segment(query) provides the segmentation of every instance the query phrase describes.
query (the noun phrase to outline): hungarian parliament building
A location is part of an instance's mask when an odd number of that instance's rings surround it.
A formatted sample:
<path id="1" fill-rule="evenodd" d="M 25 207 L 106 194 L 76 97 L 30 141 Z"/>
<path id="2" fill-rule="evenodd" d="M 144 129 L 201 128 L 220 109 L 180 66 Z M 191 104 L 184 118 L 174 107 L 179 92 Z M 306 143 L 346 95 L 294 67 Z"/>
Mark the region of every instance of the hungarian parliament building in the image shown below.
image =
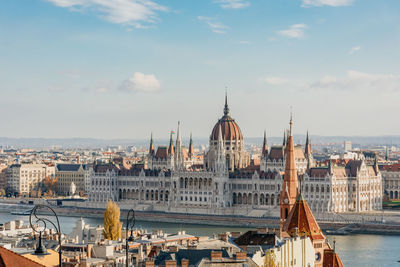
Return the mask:
<path id="1" fill-rule="evenodd" d="M 226 96 L 223 115 L 214 126 L 210 135 L 208 151 L 200 157 L 194 153 L 192 137 L 187 148 L 182 145 L 179 122 L 175 141 L 171 135 L 169 145 L 155 148 L 151 137 L 148 154 L 143 164 L 126 167 L 121 163 L 96 164 L 91 171 L 89 183 L 89 202 L 104 206 L 109 199 L 116 201 L 121 205 L 127 205 L 162 211 L 216 214 L 245 214 L 251 216 L 261 216 L 279 214 L 280 197 L 287 189 L 283 188 L 288 133 L 283 139 L 282 145 L 269 147 L 265 132 L 260 161 L 250 160 L 250 154 L 245 149 L 243 136 L 240 127 L 230 115 Z M 301 193 L 315 213 L 337 213 L 360 212 L 381 210 L 383 197 L 382 178 L 376 162 L 368 166 L 364 159 L 339 161 L 328 161 L 323 164 L 315 162 L 311 150 L 311 144 L 307 133 L 306 146 L 294 145 L 294 156 Z M 292 127 L 292 118 L 289 125 Z"/>

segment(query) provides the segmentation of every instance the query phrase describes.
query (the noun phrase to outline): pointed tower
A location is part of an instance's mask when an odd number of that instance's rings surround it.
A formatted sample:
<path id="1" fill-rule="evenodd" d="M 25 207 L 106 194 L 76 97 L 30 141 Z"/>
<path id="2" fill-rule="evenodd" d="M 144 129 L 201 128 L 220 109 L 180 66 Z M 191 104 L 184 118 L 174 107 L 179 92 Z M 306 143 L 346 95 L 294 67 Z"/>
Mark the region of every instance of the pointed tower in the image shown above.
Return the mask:
<path id="1" fill-rule="evenodd" d="M 305 150 L 305 155 L 307 156 L 311 154 L 311 145 L 309 141 L 309 133 L 307 129 L 306 139 Z"/>
<path id="2" fill-rule="evenodd" d="M 192 133 L 190 133 L 190 138 L 189 147 L 188 154 L 190 158 L 193 157 L 194 153 L 194 149 L 192 137 Z"/>
<path id="3" fill-rule="evenodd" d="M 314 162 L 311 150 L 311 144 L 309 138 L 309 133 L 307 129 L 306 141 L 305 148 L 305 155 L 307 162 L 307 169 L 311 168 L 312 167 Z"/>
<path id="4" fill-rule="evenodd" d="M 168 154 L 170 155 L 174 155 L 174 148 L 172 135 L 173 133 L 171 130 L 170 137 L 170 141 L 168 149 Z"/>
<path id="5" fill-rule="evenodd" d="M 269 149 L 268 147 L 266 133 L 266 129 L 264 132 L 264 137 L 262 151 L 262 155 L 265 156 L 268 154 L 268 149 Z"/>
<path id="6" fill-rule="evenodd" d="M 282 145 L 285 146 L 286 146 L 286 130 L 284 130 L 283 141 Z"/>
<path id="7" fill-rule="evenodd" d="M 175 160 L 176 168 L 179 169 L 182 167 L 184 162 L 182 153 L 182 149 L 180 133 L 180 122 L 178 121 L 177 133 L 175 149 Z"/>
<path id="8" fill-rule="evenodd" d="M 219 126 L 218 140 L 217 147 L 215 165 L 215 171 L 220 172 L 221 172 L 225 171 L 226 167 L 225 151 L 223 137 L 222 138 L 222 133 L 221 126 Z"/>
<path id="9" fill-rule="evenodd" d="M 227 98 L 227 91 L 225 91 L 225 101 L 224 110 L 224 114 L 225 116 L 229 115 L 229 110 Z"/>
<path id="10" fill-rule="evenodd" d="M 151 136 L 149 150 L 149 154 L 150 156 L 154 155 L 155 150 L 154 149 L 153 135 L 151 132 Z"/>
<path id="11" fill-rule="evenodd" d="M 282 234 L 283 227 L 290 212 L 296 202 L 298 194 L 298 178 L 296 166 L 295 161 L 294 150 L 294 146 L 292 132 L 292 125 L 293 123 L 291 114 L 290 123 L 290 130 L 288 134 L 288 141 L 286 149 L 286 162 L 285 166 L 284 179 L 281 192 L 280 199 L 280 228 Z"/>

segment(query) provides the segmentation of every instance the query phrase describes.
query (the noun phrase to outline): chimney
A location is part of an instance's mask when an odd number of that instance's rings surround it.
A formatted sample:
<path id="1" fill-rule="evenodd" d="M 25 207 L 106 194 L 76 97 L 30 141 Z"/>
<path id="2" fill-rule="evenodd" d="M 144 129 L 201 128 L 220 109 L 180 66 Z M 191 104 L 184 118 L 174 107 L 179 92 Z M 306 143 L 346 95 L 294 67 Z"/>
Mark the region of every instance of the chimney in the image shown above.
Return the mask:
<path id="1" fill-rule="evenodd" d="M 92 250 L 91 252 L 93 245 L 92 244 L 88 244 L 87 247 L 87 258 L 91 258 Z"/>
<path id="2" fill-rule="evenodd" d="M 245 260 L 247 259 L 247 255 L 246 252 L 237 252 L 235 256 L 235 259 L 238 260 Z"/>
<path id="3" fill-rule="evenodd" d="M 189 260 L 187 259 L 182 259 L 181 262 L 181 267 L 189 267 Z"/>
<path id="4" fill-rule="evenodd" d="M 176 267 L 177 265 L 175 260 L 166 260 L 165 263 L 165 267 Z"/>
<path id="5" fill-rule="evenodd" d="M 211 254 L 211 261 L 220 260 L 222 259 L 222 252 L 220 251 L 212 251 Z"/>

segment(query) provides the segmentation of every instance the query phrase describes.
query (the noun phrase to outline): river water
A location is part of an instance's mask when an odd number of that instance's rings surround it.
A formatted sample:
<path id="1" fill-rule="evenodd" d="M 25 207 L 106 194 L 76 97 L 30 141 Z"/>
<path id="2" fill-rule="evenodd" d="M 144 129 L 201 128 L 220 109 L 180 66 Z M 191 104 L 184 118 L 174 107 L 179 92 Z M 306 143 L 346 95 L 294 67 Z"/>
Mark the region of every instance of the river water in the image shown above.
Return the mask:
<path id="1" fill-rule="evenodd" d="M 400 267 L 400 236 L 382 235 L 348 235 L 346 236 L 328 236 L 331 244 L 335 238 L 336 242 L 336 248 L 345 266 L 350 267 Z M 164 223 L 154 222 L 136 221 L 136 227 L 150 230 L 155 229 L 162 229 L 167 233 L 176 233 L 177 231 L 184 230 L 189 234 L 200 236 L 211 236 L 226 231 L 246 231 L 252 228 L 234 227 L 210 226 L 192 224 L 174 223 Z M 70 233 L 76 222 L 80 218 L 74 217 L 70 217 L 60 216 L 61 229 L 63 233 Z M 22 220 L 27 224 L 29 220 L 29 216 L 12 215 L 4 212 L 0 212 L 0 224 L 12 220 Z M 96 218 L 84 218 L 86 223 L 93 225 L 103 224 L 103 220 Z"/>

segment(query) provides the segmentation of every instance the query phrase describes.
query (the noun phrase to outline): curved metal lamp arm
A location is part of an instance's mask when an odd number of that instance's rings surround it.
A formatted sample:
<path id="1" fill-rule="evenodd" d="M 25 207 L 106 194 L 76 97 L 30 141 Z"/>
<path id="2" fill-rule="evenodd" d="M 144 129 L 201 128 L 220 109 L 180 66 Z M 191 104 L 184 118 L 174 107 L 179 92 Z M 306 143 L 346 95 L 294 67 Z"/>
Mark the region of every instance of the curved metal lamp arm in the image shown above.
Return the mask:
<path id="1" fill-rule="evenodd" d="M 128 258 L 129 252 L 128 241 L 130 241 L 130 236 L 128 239 L 128 231 L 131 231 L 131 235 L 132 237 L 132 232 L 136 222 L 135 217 L 135 213 L 133 209 L 130 209 L 128 212 L 126 222 L 126 260 L 126 267 L 129 267 L 129 256 Z"/>
<path id="2" fill-rule="evenodd" d="M 133 209 L 131 209 L 128 211 L 127 218 L 127 222 L 126 229 L 133 230 L 133 226 L 134 227 L 136 222 L 135 217 L 135 213 Z"/>
<path id="3" fill-rule="evenodd" d="M 34 232 L 41 234 L 44 230 L 48 229 L 46 224 L 52 225 L 55 229 L 57 232 L 59 244 L 59 265 L 60 267 L 62 263 L 61 258 L 61 230 L 59 220 L 57 215 L 55 211 L 49 206 L 41 204 L 37 204 L 31 211 L 29 217 L 30 226 Z M 41 209 L 45 209 L 50 210 L 52 214 L 56 219 L 56 224 L 47 218 L 39 216 L 41 215 L 36 213 L 40 210 Z M 43 225 L 43 230 L 39 229 L 38 223 L 42 223 Z"/>

